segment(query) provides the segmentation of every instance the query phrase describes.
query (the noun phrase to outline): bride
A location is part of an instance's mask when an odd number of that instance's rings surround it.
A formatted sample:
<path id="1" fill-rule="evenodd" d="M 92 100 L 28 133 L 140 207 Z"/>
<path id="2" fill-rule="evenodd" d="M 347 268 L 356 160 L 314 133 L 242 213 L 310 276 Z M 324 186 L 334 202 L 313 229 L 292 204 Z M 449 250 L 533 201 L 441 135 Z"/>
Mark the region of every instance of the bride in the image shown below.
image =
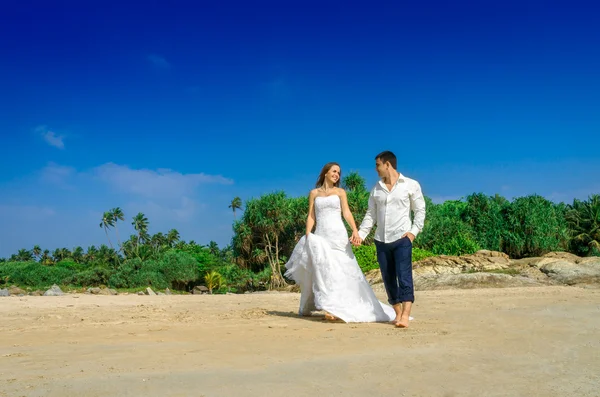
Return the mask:
<path id="1" fill-rule="evenodd" d="M 358 237 L 357 227 L 349 208 L 345 191 L 339 187 L 342 172 L 338 163 L 330 162 L 323 167 L 314 189 L 309 193 L 309 210 L 306 225 L 306 233 L 297 244 L 285 266 L 287 270 L 285 276 L 293 280 L 300 286 L 301 294 L 299 315 L 310 315 L 313 310 L 325 310 L 327 320 L 341 319 L 346 322 L 385 322 L 395 320 L 396 314 L 392 307 L 379 301 L 364 276 L 355 258 L 341 214 L 351 227 L 353 240 Z M 311 233 L 316 222 L 315 233 Z"/>

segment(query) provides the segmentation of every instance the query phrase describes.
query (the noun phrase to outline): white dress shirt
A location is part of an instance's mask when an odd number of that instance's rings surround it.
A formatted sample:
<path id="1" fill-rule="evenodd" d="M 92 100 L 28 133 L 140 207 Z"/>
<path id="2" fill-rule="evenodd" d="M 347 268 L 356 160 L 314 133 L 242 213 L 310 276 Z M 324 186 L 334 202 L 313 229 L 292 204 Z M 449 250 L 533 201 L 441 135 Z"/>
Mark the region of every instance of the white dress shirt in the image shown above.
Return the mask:
<path id="1" fill-rule="evenodd" d="M 410 232 L 416 237 L 423 227 L 425 218 L 425 201 L 419 183 L 400 174 L 398 180 L 389 191 L 384 182 L 380 180 L 373 188 L 370 194 L 367 212 L 360 226 L 358 234 L 364 240 L 374 225 L 377 225 L 374 239 L 384 243 L 393 242 L 401 238 L 406 232 Z M 414 213 L 414 222 L 411 222 L 410 215 L 411 209 Z"/>

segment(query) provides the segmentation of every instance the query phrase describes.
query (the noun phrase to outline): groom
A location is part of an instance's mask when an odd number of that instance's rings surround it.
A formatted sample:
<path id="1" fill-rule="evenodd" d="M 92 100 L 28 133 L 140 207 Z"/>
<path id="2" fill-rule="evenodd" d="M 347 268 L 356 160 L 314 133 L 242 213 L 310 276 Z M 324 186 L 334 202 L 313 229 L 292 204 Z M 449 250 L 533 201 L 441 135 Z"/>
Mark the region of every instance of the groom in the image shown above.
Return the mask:
<path id="1" fill-rule="evenodd" d="M 377 224 L 375 239 L 378 261 L 388 297 L 388 301 L 393 307 L 396 313 L 394 323 L 397 327 L 404 328 L 408 327 L 412 303 L 414 302 L 414 292 L 412 272 L 412 243 L 416 236 L 423 228 L 425 217 L 425 202 L 418 182 L 404 176 L 397 171 L 397 158 L 391 151 L 384 151 L 376 156 L 376 171 L 381 179 L 373 188 L 370 194 L 367 212 L 359 228 L 359 236 L 351 240 L 353 244 L 360 245 L 369 233 L 374 225 Z M 414 221 L 411 221 L 410 211 L 413 211 Z"/>

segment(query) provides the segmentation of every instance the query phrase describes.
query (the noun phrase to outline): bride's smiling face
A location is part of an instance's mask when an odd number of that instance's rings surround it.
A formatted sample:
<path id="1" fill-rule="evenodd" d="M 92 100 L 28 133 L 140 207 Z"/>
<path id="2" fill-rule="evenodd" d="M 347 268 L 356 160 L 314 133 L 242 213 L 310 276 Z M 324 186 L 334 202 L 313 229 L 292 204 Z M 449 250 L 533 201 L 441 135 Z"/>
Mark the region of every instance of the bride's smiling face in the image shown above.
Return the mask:
<path id="1" fill-rule="evenodd" d="M 335 165 L 333 165 L 325 175 L 326 180 L 333 185 L 339 181 L 340 177 L 340 173 L 341 171 L 339 166 Z"/>

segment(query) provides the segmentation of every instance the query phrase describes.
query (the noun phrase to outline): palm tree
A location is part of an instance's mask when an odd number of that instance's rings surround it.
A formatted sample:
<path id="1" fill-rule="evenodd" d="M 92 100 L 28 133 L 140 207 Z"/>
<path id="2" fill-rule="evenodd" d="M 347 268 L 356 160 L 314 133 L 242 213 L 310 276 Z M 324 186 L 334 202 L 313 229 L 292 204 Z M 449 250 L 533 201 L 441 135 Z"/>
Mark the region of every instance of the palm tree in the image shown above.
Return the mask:
<path id="1" fill-rule="evenodd" d="M 103 216 L 102 217 L 100 225 L 99 223 L 100 228 L 104 228 L 107 238 L 112 249 L 113 246 L 108 234 L 108 228 L 114 226 L 114 220 L 113 216 L 111 212 L 104 212 Z"/>
<path id="2" fill-rule="evenodd" d="M 121 246 L 121 244 L 119 236 L 117 224 L 119 220 L 124 221 L 125 217 L 123 212 L 120 207 L 115 207 L 117 208 L 113 208 L 110 212 L 112 216 L 119 246 Z"/>
<path id="3" fill-rule="evenodd" d="M 35 245 L 33 248 L 32 252 L 35 257 L 39 259 L 41 257 L 41 253 L 42 251 L 39 245 Z"/>
<path id="4" fill-rule="evenodd" d="M 45 249 L 42 254 L 40 260 L 40 262 L 44 265 L 48 265 L 53 264 L 52 257 L 51 259 L 50 251 L 47 249 Z"/>
<path id="5" fill-rule="evenodd" d="M 242 207 L 242 200 L 239 198 L 241 197 L 235 197 L 232 201 L 230 205 L 228 207 L 232 209 L 233 210 L 234 218 L 235 220 L 236 216 L 236 209 L 241 209 Z"/>
<path id="6" fill-rule="evenodd" d="M 221 287 L 223 284 L 223 278 L 221 274 L 214 270 L 205 275 L 205 280 L 206 286 L 209 290 L 209 293 L 212 294 L 213 293 L 213 289 L 217 288 L 217 289 Z"/>
<path id="7" fill-rule="evenodd" d="M 139 212 L 133 219 L 132 226 L 133 224 L 134 228 L 138 233 L 138 247 L 143 238 L 147 235 L 148 227 L 148 220 L 143 213 Z"/>
<path id="8" fill-rule="evenodd" d="M 62 256 L 63 254 L 61 249 L 57 248 L 58 249 L 55 249 L 52 255 L 53 259 L 53 262 L 59 262 L 61 259 L 62 261 Z"/>
<path id="9" fill-rule="evenodd" d="M 214 256 L 218 256 L 220 252 L 218 245 L 215 241 L 210 241 L 208 246 L 206 247 L 209 249 L 210 253 L 214 255 Z"/>
<path id="10" fill-rule="evenodd" d="M 162 232 L 159 232 L 152 236 L 150 240 L 150 244 L 154 250 L 154 253 L 157 257 L 160 252 L 164 245 L 165 247 L 166 245 L 166 238 Z"/>
<path id="11" fill-rule="evenodd" d="M 96 258 L 98 253 L 98 249 L 93 245 L 89 247 L 88 247 L 85 255 L 86 261 L 91 262 L 93 262 Z"/>
<path id="12" fill-rule="evenodd" d="M 169 247 L 172 247 L 179 241 L 180 237 L 179 232 L 175 229 L 171 229 L 167 234 L 166 240 Z"/>
<path id="13" fill-rule="evenodd" d="M 29 250 L 24 249 L 20 249 L 17 254 L 17 261 L 21 261 L 25 262 L 33 260 L 33 256 L 31 251 Z"/>
<path id="14" fill-rule="evenodd" d="M 73 260 L 77 263 L 81 263 L 84 257 L 84 252 L 82 247 L 78 246 L 72 251 L 72 256 Z"/>
<path id="15" fill-rule="evenodd" d="M 570 232 L 572 239 L 571 243 L 578 254 L 589 255 L 596 255 L 600 254 L 600 194 L 595 194 L 590 196 L 587 201 L 582 201 L 575 199 L 572 205 L 567 206 L 565 217 L 569 226 Z"/>
<path id="16" fill-rule="evenodd" d="M 61 251 L 62 259 L 66 259 L 72 257 L 72 255 L 69 249 L 67 248 L 62 248 Z"/>

